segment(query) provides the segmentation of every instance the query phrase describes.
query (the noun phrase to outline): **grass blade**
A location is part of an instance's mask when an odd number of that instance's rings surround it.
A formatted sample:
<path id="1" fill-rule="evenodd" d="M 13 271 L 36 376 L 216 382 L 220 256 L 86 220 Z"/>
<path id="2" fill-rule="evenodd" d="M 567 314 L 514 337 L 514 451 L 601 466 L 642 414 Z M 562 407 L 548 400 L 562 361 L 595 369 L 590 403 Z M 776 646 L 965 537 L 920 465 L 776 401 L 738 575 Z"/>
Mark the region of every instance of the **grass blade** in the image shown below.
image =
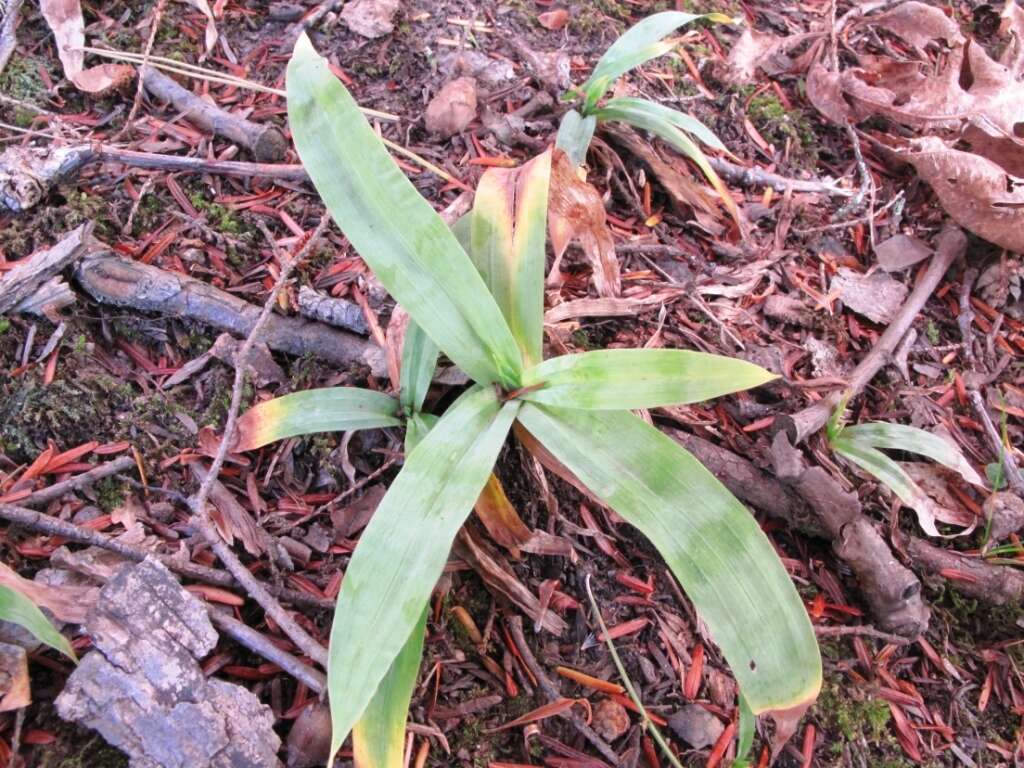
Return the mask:
<path id="1" fill-rule="evenodd" d="M 502 312 L 527 364 L 540 362 L 543 330 L 543 291 L 548 194 L 551 166 L 550 149 L 518 169 L 492 168 L 484 173 L 477 188 L 470 224 L 470 255 Z"/>
<path id="2" fill-rule="evenodd" d="M 77 658 L 69 642 L 53 625 L 36 605 L 26 596 L 17 590 L 0 584 L 0 620 L 7 621 L 16 624 L 31 633 L 35 639 L 58 651 L 77 662 Z"/>
<path id="3" fill-rule="evenodd" d="M 352 730 L 354 761 L 356 768 L 403 768 L 406 726 L 410 704 L 422 658 L 427 612 L 424 608 L 420 618 L 402 649 L 393 661 L 362 716 Z"/>
<path id="4" fill-rule="evenodd" d="M 588 149 L 596 127 L 597 119 L 591 116 L 584 117 L 574 110 L 570 110 L 563 117 L 558 129 L 555 146 L 565 152 L 568 157 L 573 168 L 579 167 L 585 162 Z"/>
<path id="5" fill-rule="evenodd" d="M 821 661 L 812 626 L 802 602 L 772 546 L 750 513 L 691 455 L 665 435 L 628 412 L 586 412 L 525 403 L 518 416 L 523 425 L 598 497 L 644 534 L 655 545 L 694 604 L 726 658 L 754 714 L 800 709 L 814 700 L 821 686 Z"/>
<path id="6" fill-rule="evenodd" d="M 840 433 L 842 437 L 871 447 L 905 451 L 923 455 L 944 466 L 958 473 L 968 482 L 980 486 L 984 485 L 982 479 L 969 463 L 959 449 L 939 436 L 918 428 L 904 425 L 881 422 L 868 423 L 844 427 Z"/>
<path id="7" fill-rule="evenodd" d="M 547 360 L 524 373 L 524 387 L 543 384 L 540 388 L 524 392 L 520 397 L 531 402 L 588 410 L 623 410 L 699 402 L 761 385 L 778 377 L 758 366 L 735 358 L 682 350 L 652 349 L 611 349 L 561 356 Z"/>
<path id="8" fill-rule="evenodd" d="M 365 529 L 344 576 L 331 630 L 328 676 L 332 721 L 332 758 L 366 707 L 415 625 L 444 566 L 454 537 L 475 503 L 489 475 L 520 404 L 514 401 L 502 404 L 492 387 L 474 386 L 453 405 L 406 458 L 406 462 Z"/>
<path id="9" fill-rule="evenodd" d="M 660 120 L 674 126 L 680 130 L 695 137 L 704 144 L 712 148 L 732 155 L 714 132 L 698 119 L 689 115 L 661 104 L 644 99 L 629 97 L 613 98 L 605 103 L 596 114 L 608 116 L 599 119 L 617 119 L 630 122 L 624 115 L 645 115 L 652 120 Z"/>
<path id="10" fill-rule="evenodd" d="M 410 319 L 403 342 L 400 372 L 400 381 L 399 402 L 403 408 L 411 412 L 421 410 L 430 386 L 437 363 L 438 349 L 436 345 L 414 321 Z"/>
<path id="11" fill-rule="evenodd" d="M 394 398 L 379 392 L 359 388 L 335 387 L 308 390 L 287 395 L 257 404 L 239 418 L 233 451 L 251 450 L 284 438 L 321 432 L 354 430 L 402 425 L 398 415 L 399 405 Z"/>
<path id="12" fill-rule="evenodd" d="M 330 71 L 326 60 L 318 55 L 305 35 L 299 37 L 287 73 L 289 123 L 300 158 L 337 224 L 392 296 L 463 371 L 481 383 L 499 382 L 511 388 L 518 386 L 522 365 L 517 345 L 499 309 L 454 235 L 393 161 L 343 84 Z"/>
<path id="13" fill-rule="evenodd" d="M 585 96 L 584 115 L 589 112 L 617 78 L 640 64 L 669 52 L 676 43 L 664 39 L 678 28 L 701 18 L 727 23 L 731 21 L 727 16 L 715 13 L 702 15 L 673 11 L 668 11 L 654 14 L 638 22 L 612 44 L 598 62 L 591 76 L 581 87 Z"/>
<path id="14" fill-rule="evenodd" d="M 593 113 L 599 122 L 611 120 L 619 120 L 651 132 L 670 144 L 696 164 L 717 192 L 721 200 L 739 226 L 743 230 L 742 220 L 735 202 L 725 185 L 709 163 L 703 152 L 686 133 L 666 117 L 629 105 L 616 104 L 610 108 L 606 105 Z"/>

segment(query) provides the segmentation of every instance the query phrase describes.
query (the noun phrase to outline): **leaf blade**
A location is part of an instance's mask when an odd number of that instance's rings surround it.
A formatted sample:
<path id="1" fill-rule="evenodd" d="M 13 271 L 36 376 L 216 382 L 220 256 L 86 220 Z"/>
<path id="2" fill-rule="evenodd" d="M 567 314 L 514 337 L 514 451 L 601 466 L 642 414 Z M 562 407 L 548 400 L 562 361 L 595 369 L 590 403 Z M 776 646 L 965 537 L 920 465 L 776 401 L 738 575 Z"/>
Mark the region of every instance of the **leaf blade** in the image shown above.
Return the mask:
<path id="1" fill-rule="evenodd" d="M 343 84 L 336 78 L 304 34 L 299 37 L 287 70 L 288 113 L 295 146 L 314 184 L 341 230 L 394 298 L 457 365 L 477 381 L 517 386 L 522 364 L 510 329 L 454 235 L 393 161 Z M 394 225 L 400 211 L 401 226 Z"/>
<path id="2" fill-rule="evenodd" d="M 569 110 L 563 117 L 558 129 L 555 146 L 565 152 L 574 168 L 581 166 L 586 159 L 587 152 L 595 130 L 597 122 L 596 118 L 592 116 L 583 117 L 577 110 Z"/>
<path id="3" fill-rule="evenodd" d="M 821 686 L 821 660 L 808 615 L 776 553 L 750 514 L 699 462 L 669 438 L 627 412 L 587 412 L 526 403 L 518 416 L 523 425 L 600 498 L 653 541 L 708 625 L 729 664 L 754 714 L 789 708 L 813 700 Z M 678 514 L 677 505 L 687 506 L 685 515 Z"/>
<path id="4" fill-rule="evenodd" d="M 514 401 L 501 404 L 492 388 L 477 386 L 469 390 L 451 407 L 408 456 L 404 466 L 367 525 L 345 573 L 331 631 L 328 672 L 332 719 L 332 758 L 371 699 L 390 662 L 395 658 L 419 617 L 444 566 L 453 538 L 478 498 L 520 405 Z M 410 525 L 409 509 L 416 509 L 418 525 Z"/>
<path id="5" fill-rule="evenodd" d="M 403 407 L 411 411 L 420 411 L 432 381 L 439 351 L 435 342 L 410 318 L 403 342 L 400 370 L 399 401 Z"/>
<path id="6" fill-rule="evenodd" d="M 70 643 L 53 625 L 31 599 L 17 590 L 5 585 L 0 585 L 0 619 L 14 623 L 31 633 L 36 640 L 60 652 L 73 660 L 78 660 Z"/>
<path id="7" fill-rule="evenodd" d="M 233 451 L 252 450 L 284 438 L 321 432 L 342 431 L 393 426 L 400 426 L 401 422 L 397 415 L 399 405 L 394 398 L 379 392 L 353 387 L 334 387 L 306 390 L 258 403 L 239 418 Z"/>
<path id="8" fill-rule="evenodd" d="M 524 388 L 544 383 L 541 388 L 524 392 L 520 397 L 529 402 L 589 410 L 624 410 L 699 402 L 760 385 L 777 378 L 774 374 L 743 360 L 685 350 L 651 349 L 614 349 L 587 352 L 551 358 L 524 372 Z"/>
<path id="9" fill-rule="evenodd" d="M 959 450 L 941 437 L 927 431 L 906 425 L 883 422 L 872 422 L 844 427 L 840 434 L 849 439 L 872 447 L 906 451 L 923 455 L 959 474 L 968 482 L 980 486 L 984 485 L 982 479 Z"/>

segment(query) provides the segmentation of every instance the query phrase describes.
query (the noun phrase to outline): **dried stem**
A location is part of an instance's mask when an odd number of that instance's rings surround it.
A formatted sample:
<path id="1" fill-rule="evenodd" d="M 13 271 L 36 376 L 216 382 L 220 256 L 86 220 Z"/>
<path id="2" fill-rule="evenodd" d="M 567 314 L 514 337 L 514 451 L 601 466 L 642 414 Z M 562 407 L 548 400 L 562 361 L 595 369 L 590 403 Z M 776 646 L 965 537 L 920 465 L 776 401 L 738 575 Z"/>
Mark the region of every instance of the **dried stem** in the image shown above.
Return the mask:
<path id="1" fill-rule="evenodd" d="M 33 507 L 43 505 L 60 498 L 66 493 L 84 488 L 100 480 L 128 470 L 136 465 L 132 456 L 122 456 L 112 461 L 106 462 L 90 470 L 37 491 L 20 502 L 24 507 Z"/>

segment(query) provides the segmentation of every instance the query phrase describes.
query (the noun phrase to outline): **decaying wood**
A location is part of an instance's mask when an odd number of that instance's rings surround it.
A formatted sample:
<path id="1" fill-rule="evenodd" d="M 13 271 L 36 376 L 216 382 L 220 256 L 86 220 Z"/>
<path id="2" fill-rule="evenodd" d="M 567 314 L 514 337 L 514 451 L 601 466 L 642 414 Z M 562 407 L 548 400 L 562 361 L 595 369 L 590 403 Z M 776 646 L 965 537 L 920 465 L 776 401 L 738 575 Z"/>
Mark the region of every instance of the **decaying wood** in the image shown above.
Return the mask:
<path id="1" fill-rule="evenodd" d="M 0 73 L 3 72 L 17 44 L 16 32 L 21 8 L 24 0 L 10 0 L 4 5 L 0 5 Z"/>
<path id="2" fill-rule="evenodd" d="M 1024 573 L 1011 566 L 992 565 L 980 558 L 968 556 L 935 546 L 920 538 L 900 535 L 898 540 L 913 562 L 929 573 L 949 580 L 960 592 L 988 603 L 997 605 L 1018 604 L 1024 599 Z"/>
<path id="3" fill-rule="evenodd" d="M 207 678 L 199 663 L 217 644 L 217 635 L 201 602 L 182 588 L 164 566 L 151 558 L 139 564 L 127 566 L 105 585 L 84 624 L 95 648 L 77 666 L 54 705 L 62 718 L 97 730 L 112 745 L 128 754 L 132 767 L 177 766 L 196 768 L 277 768 L 280 740 L 273 730 L 274 718 L 272 710 L 245 687 L 214 678 Z"/>
<path id="4" fill-rule="evenodd" d="M 15 266 L 0 278 L 0 314 L 23 311 L 27 308 L 40 308 L 53 305 L 52 280 L 61 285 L 58 275 L 71 264 L 97 248 L 91 236 L 92 223 L 86 223 L 71 231 L 52 247 L 35 253 L 17 262 Z M 36 295 L 42 288 L 49 299 L 36 300 Z"/>
<path id="5" fill-rule="evenodd" d="M 281 132 L 273 126 L 255 123 L 226 111 L 212 102 L 203 99 L 154 67 L 146 66 L 139 70 L 143 85 L 152 96 L 170 103 L 190 121 L 201 127 L 246 147 L 259 162 L 271 162 L 283 159 L 288 149 L 288 144 Z"/>
<path id="6" fill-rule="evenodd" d="M 370 331 L 360 306 L 349 300 L 327 296 L 307 286 L 301 286 L 298 295 L 298 310 L 304 316 L 314 320 L 351 331 L 366 336 Z"/>
<path id="7" fill-rule="evenodd" d="M 99 302 L 195 320 L 243 338 L 250 333 L 260 313 L 260 308 L 201 281 L 103 251 L 91 255 L 81 262 L 76 272 L 76 279 L 87 292 Z M 368 366 L 375 375 L 387 375 L 383 351 L 370 341 L 323 324 L 272 314 L 259 338 L 272 349 L 297 356 L 309 354 L 339 366 L 359 364 Z"/>
<path id="8" fill-rule="evenodd" d="M 936 243 L 936 251 L 927 269 L 878 341 L 848 377 L 849 385 L 844 391 L 834 393 L 811 406 L 791 415 L 776 416 L 774 428 L 785 430 L 794 445 L 801 442 L 824 427 L 837 405 L 844 399 L 849 400 L 858 395 L 882 368 L 892 360 L 895 351 L 952 263 L 966 253 L 967 241 L 961 229 L 951 225 L 941 232 Z"/>

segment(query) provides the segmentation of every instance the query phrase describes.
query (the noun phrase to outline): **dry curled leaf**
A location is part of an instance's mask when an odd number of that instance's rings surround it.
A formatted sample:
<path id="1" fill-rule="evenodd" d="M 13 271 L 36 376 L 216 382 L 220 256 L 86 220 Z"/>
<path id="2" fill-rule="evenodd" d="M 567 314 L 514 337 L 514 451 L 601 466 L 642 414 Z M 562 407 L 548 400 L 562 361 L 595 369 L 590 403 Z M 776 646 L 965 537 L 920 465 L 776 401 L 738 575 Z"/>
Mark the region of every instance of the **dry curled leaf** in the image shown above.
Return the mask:
<path id="1" fill-rule="evenodd" d="M 1012 176 L 995 163 L 983 157 L 951 148 L 937 137 L 926 136 L 911 143 L 910 149 L 902 155 L 932 187 L 943 207 L 956 222 L 988 241 L 1014 251 L 1024 252 L 1024 179 Z"/>
<path id="2" fill-rule="evenodd" d="M 31 701 L 27 657 L 26 649 L 20 646 L 6 643 L 0 643 L 0 712 L 14 711 L 29 705 Z"/>
<path id="3" fill-rule="evenodd" d="M 476 81 L 470 77 L 460 77 L 446 84 L 428 104 L 425 115 L 425 123 L 427 130 L 436 135 L 447 138 L 464 130 L 476 116 L 477 108 L 477 92 Z"/>
<path id="4" fill-rule="evenodd" d="M 871 26 L 883 28 L 903 39 L 922 52 L 929 44 L 938 41 L 951 45 L 962 44 L 965 39 L 956 23 L 949 18 L 941 9 L 915 0 L 908 0 L 893 9 L 870 20 Z"/>
<path id="5" fill-rule="evenodd" d="M 87 613 L 98 597 L 99 588 L 78 586 L 69 584 L 56 587 L 35 581 L 31 581 L 22 577 L 5 564 L 0 563 L 0 584 L 23 594 L 39 607 L 48 609 L 56 619 L 75 624 L 83 623 Z"/>
<path id="6" fill-rule="evenodd" d="M 559 30 L 566 26 L 569 20 L 569 11 L 560 8 L 539 14 L 537 18 L 542 27 L 549 30 Z"/>
<path id="7" fill-rule="evenodd" d="M 724 75 L 726 82 L 733 84 L 750 84 L 756 80 L 758 68 L 770 74 L 776 74 L 793 68 L 793 63 L 786 54 L 808 40 L 821 36 L 818 32 L 790 35 L 782 37 L 748 28 L 742 34 L 730 51 Z"/>
<path id="8" fill-rule="evenodd" d="M 66 77 L 80 90 L 88 93 L 101 94 L 125 85 L 134 75 L 134 69 L 129 65 L 108 63 L 84 69 L 84 53 L 82 49 L 85 44 L 84 20 L 78 0 L 40 0 L 40 10 L 54 35 L 59 57 L 62 63 Z"/>
<path id="9" fill-rule="evenodd" d="M 599 295 L 603 297 L 618 296 L 621 291 L 621 277 L 613 239 L 606 223 L 606 213 L 601 195 L 595 188 L 579 178 L 564 152 L 555 149 L 552 162 L 549 198 L 548 227 L 555 259 L 549 275 L 557 277 L 561 260 L 570 242 L 577 241 L 591 263 L 595 286 Z"/>

